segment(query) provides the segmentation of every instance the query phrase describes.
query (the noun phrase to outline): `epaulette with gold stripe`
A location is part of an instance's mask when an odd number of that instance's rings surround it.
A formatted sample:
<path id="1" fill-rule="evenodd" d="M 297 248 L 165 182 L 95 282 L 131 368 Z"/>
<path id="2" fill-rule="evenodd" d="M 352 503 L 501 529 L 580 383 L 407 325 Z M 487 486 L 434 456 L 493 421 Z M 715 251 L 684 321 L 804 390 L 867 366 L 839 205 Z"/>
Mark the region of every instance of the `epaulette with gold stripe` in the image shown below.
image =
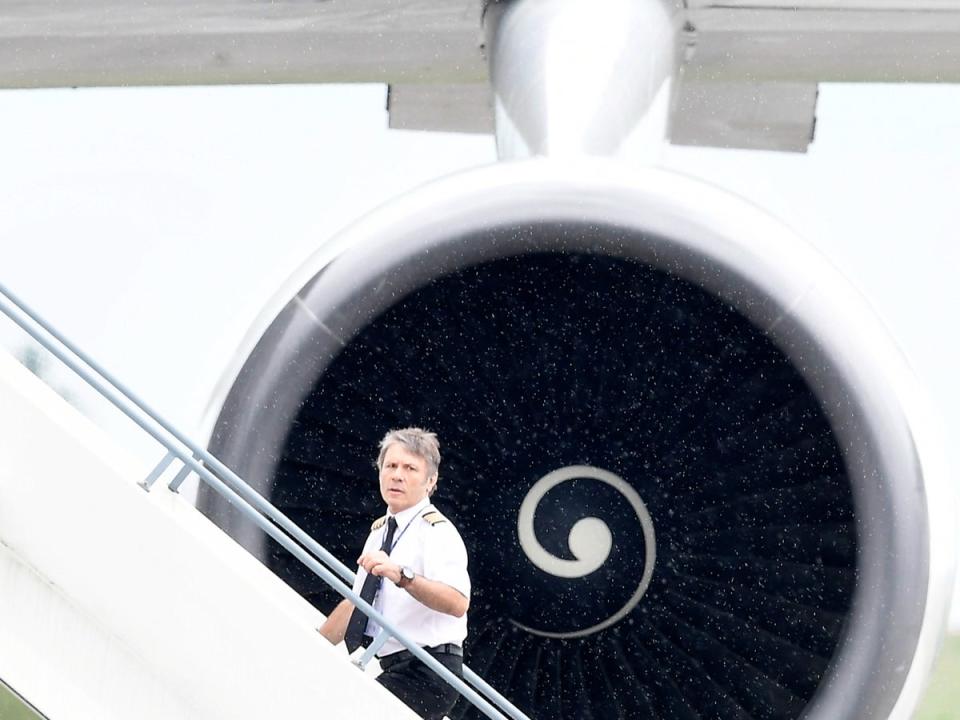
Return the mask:
<path id="1" fill-rule="evenodd" d="M 371 532 L 379 529 L 386 523 L 387 519 L 387 515 L 384 515 L 373 522 L 371 526 Z"/>
<path id="2" fill-rule="evenodd" d="M 445 517 L 436 510 L 430 510 L 421 516 L 423 520 L 434 526 L 440 523 L 447 521 Z"/>

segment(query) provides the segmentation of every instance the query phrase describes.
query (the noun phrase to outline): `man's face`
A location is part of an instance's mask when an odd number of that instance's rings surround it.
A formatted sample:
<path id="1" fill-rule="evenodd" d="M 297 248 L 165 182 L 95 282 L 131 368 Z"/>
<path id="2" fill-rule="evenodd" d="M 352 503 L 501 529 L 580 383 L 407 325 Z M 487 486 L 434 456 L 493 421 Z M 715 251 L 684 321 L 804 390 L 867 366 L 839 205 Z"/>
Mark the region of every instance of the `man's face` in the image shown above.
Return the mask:
<path id="1" fill-rule="evenodd" d="M 427 496 L 436 479 L 427 477 L 427 460 L 407 450 L 402 446 L 394 442 L 387 450 L 380 471 L 380 486 L 381 494 L 389 509 L 394 514 L 414 506 Z"/>

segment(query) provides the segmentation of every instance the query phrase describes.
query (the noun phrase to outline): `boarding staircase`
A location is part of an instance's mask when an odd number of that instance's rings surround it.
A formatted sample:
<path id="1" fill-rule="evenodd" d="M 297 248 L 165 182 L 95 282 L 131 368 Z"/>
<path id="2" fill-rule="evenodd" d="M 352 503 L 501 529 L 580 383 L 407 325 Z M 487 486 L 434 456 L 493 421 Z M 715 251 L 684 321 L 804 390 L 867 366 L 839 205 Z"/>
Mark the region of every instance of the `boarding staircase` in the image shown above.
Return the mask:
<path id="1" fill-rule="evenodd" d="M 297 718 L 416 717 L 374 680 L 376 651 L 392 635 L 487 717 L 526 720 L 526 716 L 466 666 L 461 681 L 351 590 L 354 573 L 210 453 L 185 436 L 0 283 L 0 310 L 156 442 L 164 456 L 145 477 L 135 477 L 135 463 L 118 445 L 8 355 L 0 353 L 0 678 L 7 698 L 18 697 L 31 707 L 21 710 L 22 718 L 79 719 Z M 366 651 L 352 659 L 316 634 L 323 616 L 180 496 L 184 483 L 193 476 L 229 502 L 339 594 L 354 603 L 383 629 Z"/>

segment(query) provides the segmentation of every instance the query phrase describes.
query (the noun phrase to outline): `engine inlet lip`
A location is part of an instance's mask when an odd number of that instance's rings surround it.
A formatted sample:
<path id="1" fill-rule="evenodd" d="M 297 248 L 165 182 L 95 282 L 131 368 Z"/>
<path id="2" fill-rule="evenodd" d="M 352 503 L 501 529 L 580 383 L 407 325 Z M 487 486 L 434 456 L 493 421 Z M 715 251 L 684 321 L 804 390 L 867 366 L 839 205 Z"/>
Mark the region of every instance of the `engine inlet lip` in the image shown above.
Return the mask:
<path id="1" fill-rule="evenodd" d="M 633 258 L 701 286 L 745 315 L 787 355 L 819 399 L 844 453 L 857 515 L 859 577 L 848 627 L 831 667 L 805 717 L 885 716 L 893 708 L 911 663 L 923 623 L 929 570 L 926 551 L 929 533 L 921 470 L 910 431 L 894 389 L 887 382 L 889 365 L 900 360 L 861 301 L 815 252 L 779 223 L 740 200 L 692 180 L 661 171 L 626 175 L 585 166 L 558 167 L 555 163 L 535 162 L 490 168 L 434 184 L 370 216 L 341 236 L 344 252 L 321 268 L 275 318 L 239 373 L 218 420 L 212 449 L 267 496 L 286 432 L 299 406 L 328 364 L 366 323 L 438 275 L 508 256 L 534 252 L 593 252 Z M 239 538 L 257 552 L 258 538 L 250 535 Z M 261 443 L 256 454 L 244 438 L 257 436 Z"/>

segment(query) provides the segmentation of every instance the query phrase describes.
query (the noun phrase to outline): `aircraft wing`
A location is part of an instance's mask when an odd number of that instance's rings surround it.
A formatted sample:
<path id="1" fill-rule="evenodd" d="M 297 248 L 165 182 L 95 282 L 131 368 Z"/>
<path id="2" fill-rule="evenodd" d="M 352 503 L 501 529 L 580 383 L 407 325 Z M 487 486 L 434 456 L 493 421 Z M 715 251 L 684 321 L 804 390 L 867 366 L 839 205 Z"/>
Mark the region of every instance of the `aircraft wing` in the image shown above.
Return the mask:
<path id="1" fill-rule="evenodd" d="M 377 82 L 389 84 L 392 127 L 488 132 L 493 128 L 482 47 L 482 0 L 273 0 L 146 0 L 134 4 L 124 0 L 6 0 L 0 7 L 0 88 L 95 86 Z M 803 151 L 813 134 L 818 82 L 960 82 L 960 0 L 674 0 L 680 8 L 682 62 L 673 98 L 671 138 L 674 143 Z"/>

